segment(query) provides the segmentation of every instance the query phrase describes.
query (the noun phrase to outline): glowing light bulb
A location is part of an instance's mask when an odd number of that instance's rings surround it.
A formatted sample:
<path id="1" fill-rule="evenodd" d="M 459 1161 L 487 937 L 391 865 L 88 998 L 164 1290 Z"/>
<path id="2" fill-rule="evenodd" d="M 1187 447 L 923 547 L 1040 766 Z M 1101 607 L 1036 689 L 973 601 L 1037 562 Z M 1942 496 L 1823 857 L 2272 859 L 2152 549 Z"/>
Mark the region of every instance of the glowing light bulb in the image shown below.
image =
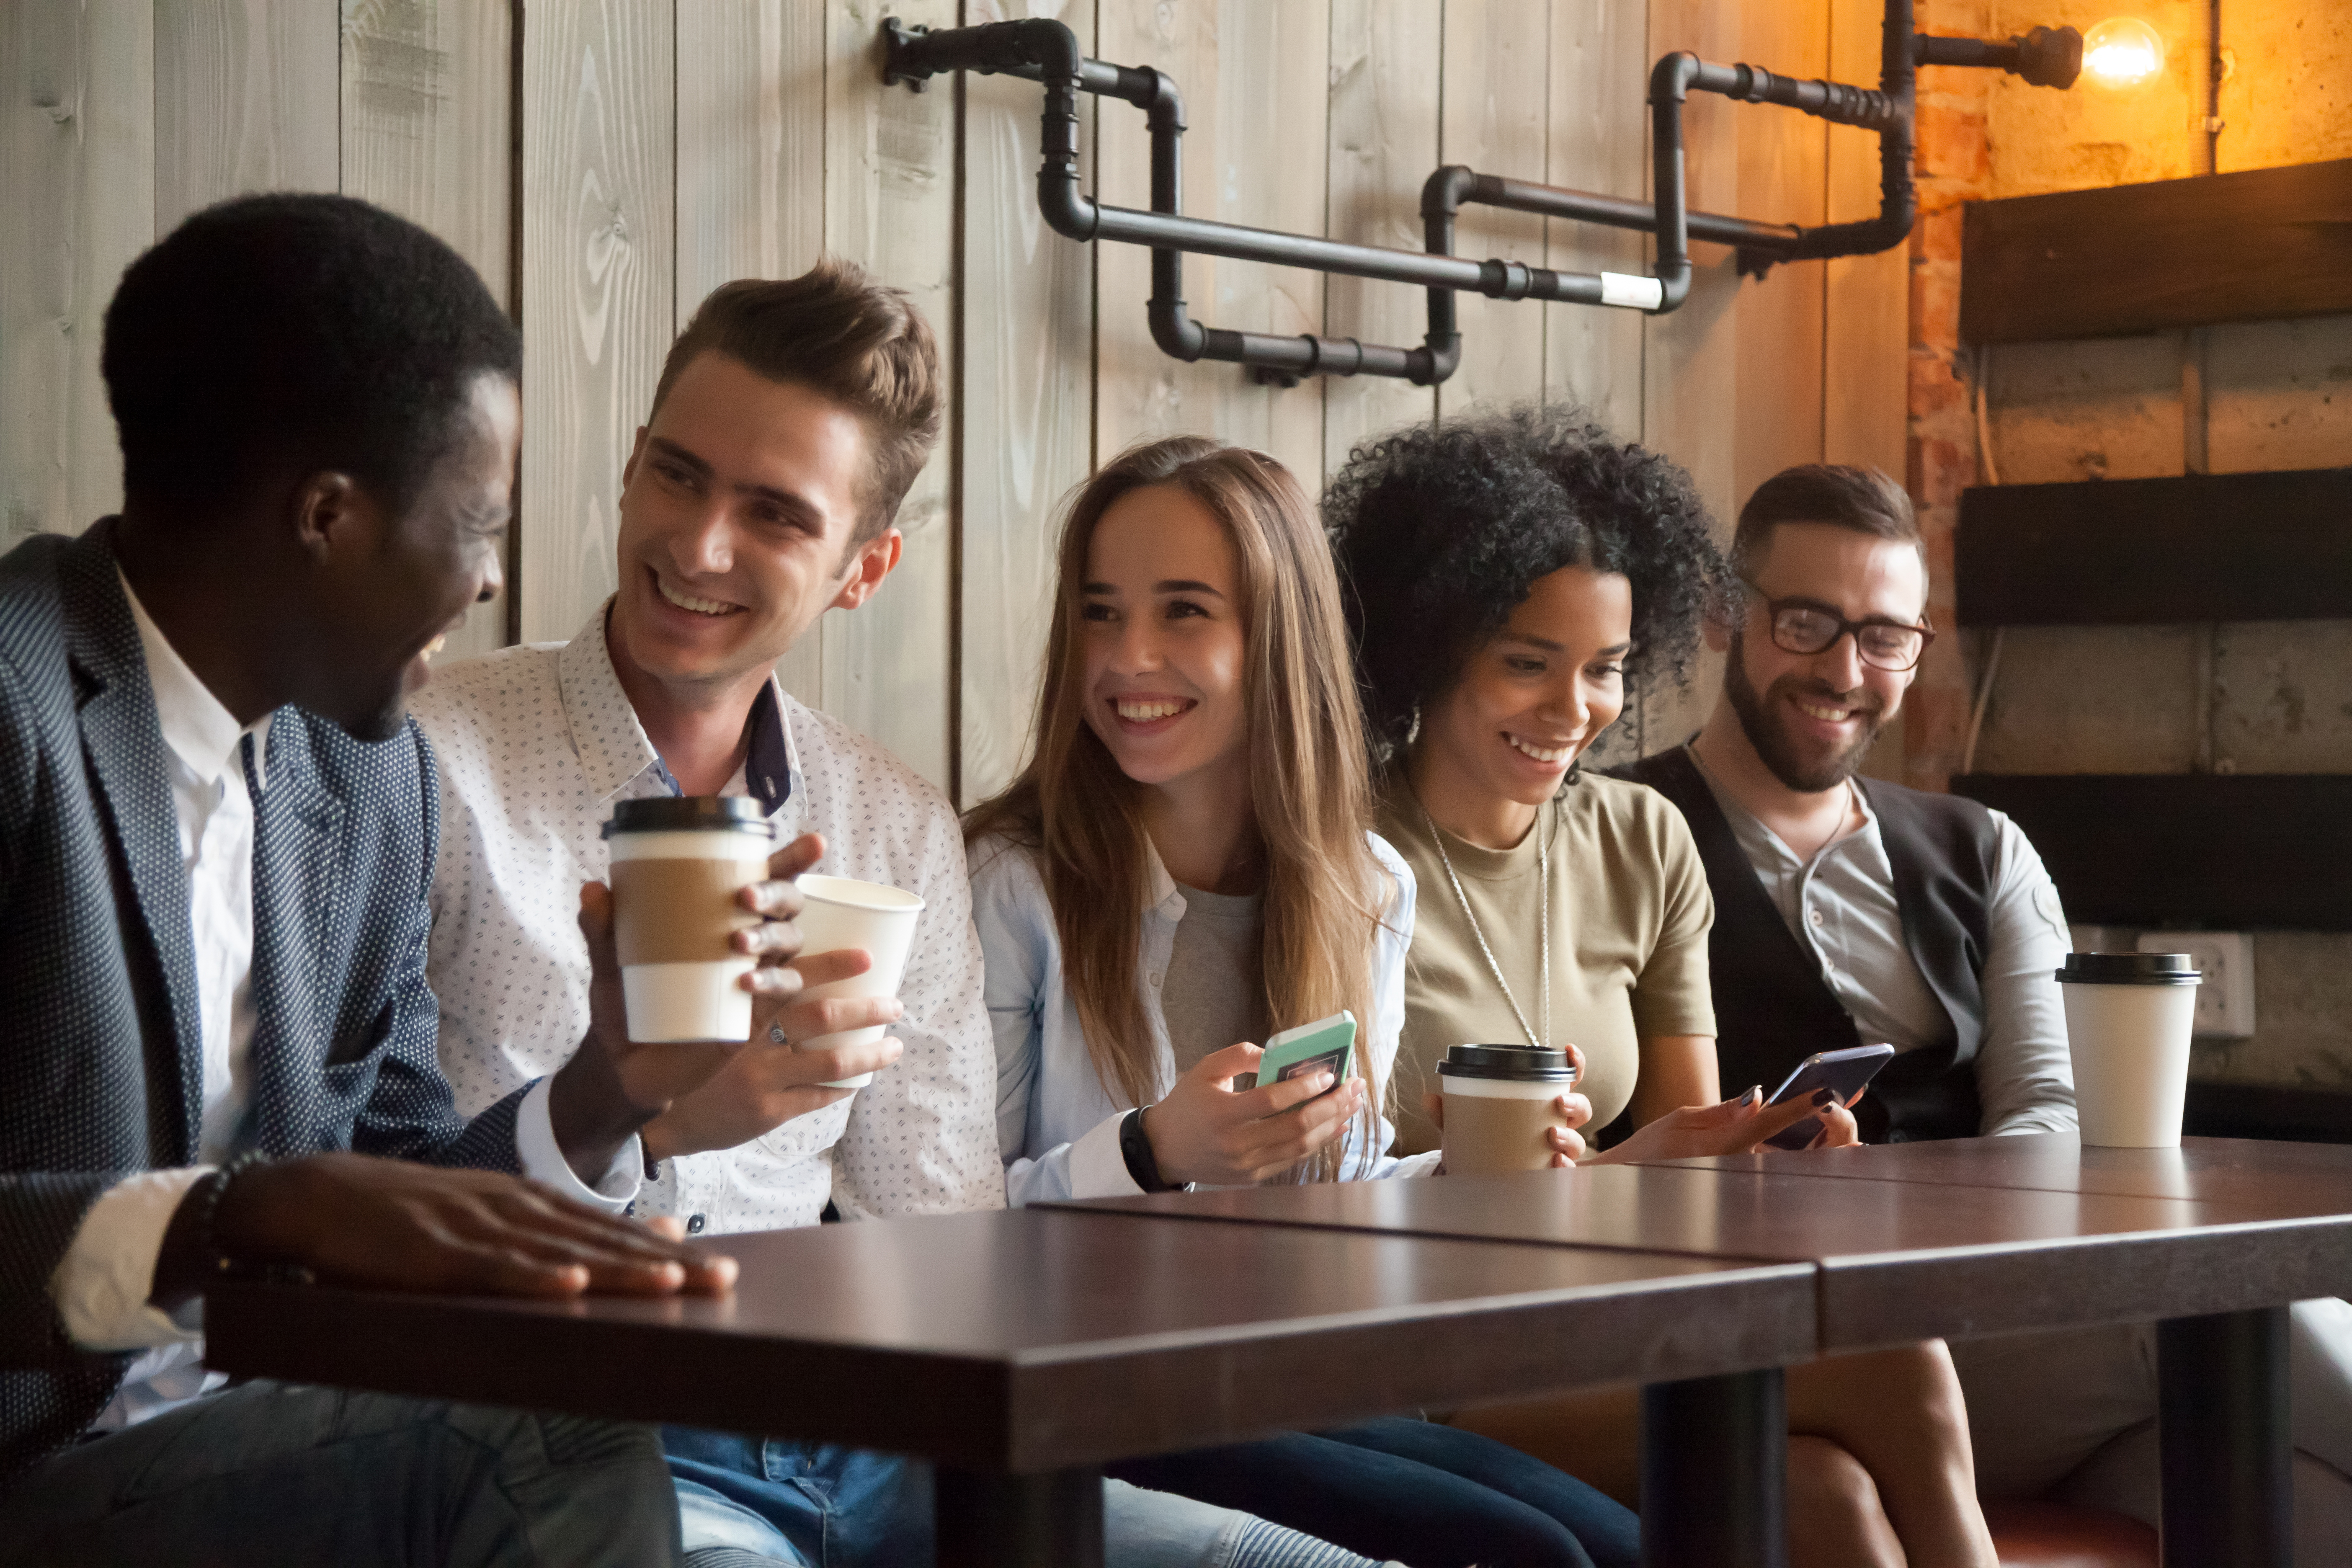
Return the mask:
<path id="1" fill-rule="evenodd" d="M 2146 22 L 2132 17 L 2115 17 L 2094 26 L 2084 37 L 2083 68 L 2085 74 L 2102 85 L 2112 88 L 2130 88 L 2154 78 L 2163 68 L 2164 47 L 2160 35 Z"/>

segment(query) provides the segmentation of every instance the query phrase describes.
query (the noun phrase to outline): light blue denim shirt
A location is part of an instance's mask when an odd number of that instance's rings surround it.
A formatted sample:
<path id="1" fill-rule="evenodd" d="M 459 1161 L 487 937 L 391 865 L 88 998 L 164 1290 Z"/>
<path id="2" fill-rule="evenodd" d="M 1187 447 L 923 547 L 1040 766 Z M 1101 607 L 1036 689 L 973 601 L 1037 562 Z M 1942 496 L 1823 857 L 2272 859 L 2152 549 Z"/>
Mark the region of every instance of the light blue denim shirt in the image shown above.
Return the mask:
<path id="1" fill-rule="evenodd" d="M 1074 999 L 1066 991 L 1056 924 L 1034 858 L 1029 851 L 993 839 L 971 847 L 972 910 L 985 962 L 984 996 L 995 1038 L 998 1066 L 997 1121 L 1009 1205 L 1059 1199 L 1133 1194 L 1140 1191 L 1128 1172 L 1118 1142 L 1118 1122 L 1129 1107 L 1103 1086 L 1088 1052 Z M 1373 853 L 1396 889 L 1379 928 L 1372 957 L 1373 1014 L 1357 1038 L 1360 1057 L 1387 1086 L 1404 1019 L 1405 958 L 1412 933 L 1415 888 L 1412 874 L 1391 847 L 1376 835 L 1368 835 Z M 1176 1076 L 1160 992 L 1186 901 L 1155 854 L 1150 855 L 1147 904 L 1140 913 L 1139 985 L 1155 1055 L 1155 1099 L 1172 1088 Z M 1434 1168 L 1435 1152 L 1402 1161 L 1386 1156 L 1394 1132 L 1384 1110 L 1378 1121 L 1377 1152 L 1366 1153 L 1360 1121 L 1351 1127 L 1341 1164 L 1342 1179 L 1423 1174 Z"/>

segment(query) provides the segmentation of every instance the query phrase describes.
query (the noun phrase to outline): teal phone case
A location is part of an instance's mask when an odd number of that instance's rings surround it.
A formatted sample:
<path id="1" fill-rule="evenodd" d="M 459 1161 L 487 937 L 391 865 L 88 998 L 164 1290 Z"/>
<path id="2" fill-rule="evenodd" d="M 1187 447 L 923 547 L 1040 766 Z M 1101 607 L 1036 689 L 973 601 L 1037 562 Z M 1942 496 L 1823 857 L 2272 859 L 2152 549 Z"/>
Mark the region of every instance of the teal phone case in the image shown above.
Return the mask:
<path id="1" fill-rule="evenodd" d="M 1253 1086 L 1281 1081 L 1328 1067 L 1334 1076 L 1334 1087 L 1346 1082 L 1352 1073 L 1352 1049 L 1358 1024 L 1350 1012 L 1344 1011 L 1327 1018 L 1276 1034 L 1267 1040 Z"/>

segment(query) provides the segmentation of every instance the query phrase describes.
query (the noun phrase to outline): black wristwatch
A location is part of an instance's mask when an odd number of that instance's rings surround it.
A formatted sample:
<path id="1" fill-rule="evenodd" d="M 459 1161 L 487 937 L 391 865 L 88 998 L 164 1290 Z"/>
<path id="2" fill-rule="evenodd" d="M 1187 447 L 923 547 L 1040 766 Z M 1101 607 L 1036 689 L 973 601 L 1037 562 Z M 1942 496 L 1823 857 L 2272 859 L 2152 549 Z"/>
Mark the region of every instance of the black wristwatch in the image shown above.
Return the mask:
<path id="1" fill-rule="evenodd" d="M 1128 1113 L 1121 1122 L 1119 1131 L 1120 1148 L 1129 1174 L 1145 1193 L 1160 1193 L 1183 1189 L 1188 1184 L 1166 1182 L 1160 1171 L 1148 1137 L 1141 1125 L 1142 1107 Z"/>

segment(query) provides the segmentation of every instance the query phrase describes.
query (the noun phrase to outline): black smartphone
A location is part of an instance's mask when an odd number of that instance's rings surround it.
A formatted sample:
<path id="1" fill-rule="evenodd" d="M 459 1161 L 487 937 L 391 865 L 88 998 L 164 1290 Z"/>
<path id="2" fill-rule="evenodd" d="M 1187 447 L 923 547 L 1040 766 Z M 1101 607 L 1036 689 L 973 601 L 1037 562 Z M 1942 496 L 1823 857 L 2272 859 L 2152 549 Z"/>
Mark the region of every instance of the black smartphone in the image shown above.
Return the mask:
<path id="1" fill-rule="evenodd" d="M 1780 1105 L 1795 1099 L 1809 1098 L 1824 1087 L 1834 1089 L 1841 1103 L 1848 1103 L 1896 1054 L 1891 1045 L 1880 1044 L 1818 1053 L 1803 1059 L 1769 1100 L 1768 1104 Z M 1805 1117 L 1764 1142 L 1769 1148 L 1803 1150 L 1820 1134 L 1823 1124 L 1819 1115 Z"/>

